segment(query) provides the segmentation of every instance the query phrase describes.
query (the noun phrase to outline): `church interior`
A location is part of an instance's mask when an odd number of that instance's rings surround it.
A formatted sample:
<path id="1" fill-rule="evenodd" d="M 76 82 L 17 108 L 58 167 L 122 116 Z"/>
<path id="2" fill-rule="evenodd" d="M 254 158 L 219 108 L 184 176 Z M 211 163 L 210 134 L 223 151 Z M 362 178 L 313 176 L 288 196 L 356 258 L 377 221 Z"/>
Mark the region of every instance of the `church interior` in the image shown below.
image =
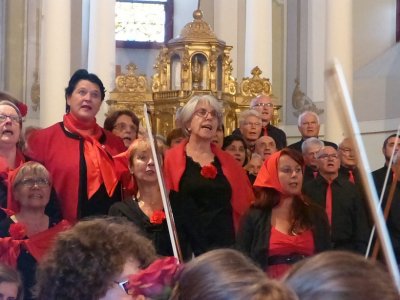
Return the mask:
<path id="1" fill-rule="evenodd" d="M 154 112 L 154 124 L 159 134 L 166 135 L 174 126 L 175 111 L 194 94 L 211 94 L 224 103 L 224 122 L 228 135 L 237 126 L 237 115 L 249 106 L 250 99 L 260 93 L 272 95 L 274 102 L 274 124 L 286 132 L 289 144 L 298 140 L 297 117 L 304 110 L 314 110 L 321 119 L 321 137 L 338 143 L 342 138 L 354 134 L 343 119 L 344 107 L 340 107 L 337 84 L 332 87 L 332 71 L 334 61 L 339 62 L 342 68 L 360 132 L 372 170 L 382 166 L 381 144 L 385 137 L 396 131 L 400 123 L 400 91 L 399 0 L 393 0 L 218 0 L 176 0 L 154 1 L 169 4 L 167 24 L 169 36 L 162 43 L 143 47 L 116 42 L 116 7 L 125 1 L 113 0 L 0 0 L 0 89 L 9 92 L 26 103 L 29 109 L 23 125 L 45 127 L 60 120 L 65 111 L 64 90 L 68 79 L 75 70 L 84 68 L 98 75 L 104 81 L 107 91 L 106 97 L 96 121 L 102 125 L 106 115 L 115 109 L 126 108 L 133 110 L 139 117 L 143 117 L 143 104 L 147 103 Z"/>

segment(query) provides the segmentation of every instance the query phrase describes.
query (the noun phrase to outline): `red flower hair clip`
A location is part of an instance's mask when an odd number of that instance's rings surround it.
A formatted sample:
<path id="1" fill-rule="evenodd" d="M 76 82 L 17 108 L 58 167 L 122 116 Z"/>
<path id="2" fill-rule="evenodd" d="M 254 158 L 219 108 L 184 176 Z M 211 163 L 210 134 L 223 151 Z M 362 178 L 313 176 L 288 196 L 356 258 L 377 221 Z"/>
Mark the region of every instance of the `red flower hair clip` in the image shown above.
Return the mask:
<path id="1" fill-rule="evenodd" d="M 28 109 L 27 105 L 19 101 L 16 105 L 18 108 L 20 112 L 22 117 L 25 117 L 28 111 Z"/>
<path id="2" fill-rule="evenodd" d="M 208 165 L 206 165 L 202 167 L 200 174 L 204 177 L 210 179 L 214 179 L 216 177 L 217 173 L 217 168 L 212 164 Z"/>
<path id="3" fill-rule="evenodd" d="M 171 292 L 180 268 L 178 260 L 174 257 L 165 257 L 154 261 L 151 265 L 137 273 L 130 276 L 129 275 L 127 287 L 130 295 L 138 296 L 143 294 L 146 298 L 157 299 L 168 299 Z"/>
<path id="4" fill-rule="evenodd" d="M 155 210 L 150 218 L 150 223 L 155 224 L 162 224 L 163 220 L 167 219 L 166 218 L 165 212 L 161 210 L 157 210 L 156 212 Z"/>
<path id="5" fill-rule="evenodd" d="M 15 223 L 11 224 L 9 229 L 9 233 L 12 238 L 16 240 L 21 240 L 25 238 L 27 234 L 27 230 L 25 226 L 21 223 Z"/>

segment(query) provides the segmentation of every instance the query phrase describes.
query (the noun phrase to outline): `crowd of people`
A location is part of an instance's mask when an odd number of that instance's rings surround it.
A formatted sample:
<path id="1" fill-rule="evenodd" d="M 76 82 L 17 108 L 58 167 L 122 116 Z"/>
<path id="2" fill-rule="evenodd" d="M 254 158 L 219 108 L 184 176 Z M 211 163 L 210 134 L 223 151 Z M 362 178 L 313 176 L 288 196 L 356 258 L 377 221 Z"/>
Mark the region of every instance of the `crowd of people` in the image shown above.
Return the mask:
<path id="1" fill-rule="evenodd" d="M 337 144 L 319 139 L 320 120 L 316 112 L 306 111 L 299 116 L 298 123 L 301 140 L 288 146 L 285 131 L 272 125 L 273 105 L 271 97 L 261 94 L 250 101 L 249 108 L 240 114 L 238 128 L 230 135 L 224 136 L 222 104 L 213 95 L 195 95 L 177 112 L 177 126 L 166 138 L 158 137 L 163 172 L 173 219 L 171 223 L 177 235 L 171 238 L 167 220 L 170 211 L 165 211 L 150 140 L 141 130 L 142 124 L 133 112 L 126 110 L 112 112 L 104 122 L 104 128 L 96 124 L 96 115 L 105 96 L 105 89 L 99 77 L 82 69 L 72 75 L 65 90 L 66 112 L 62 121 L 43 129 L 23 130 L 23 119 L 27 112 L 25 104 L 6 93 L 0 93 L 0 299 L 239 299 L 399 299 L 398 290 L 379 261 L 363 258 L 373 224 L 368 210 L 352 139 L 347 137 Z M 400 261 L 400 225 L 397 213 L 400 209 L 400 162 L 397 158 L 400 141 L 394 133 L 385 139 L 382 149 L 386 166 L 372 173 L 378 192 L 383 193 L 383 206 L 390 206 L 387 223 L 396 258 Z M 173 243 L 179 246 L 179 257 L 174 258 Z M 396 200 L 388 201 L 390 184 Z"/>

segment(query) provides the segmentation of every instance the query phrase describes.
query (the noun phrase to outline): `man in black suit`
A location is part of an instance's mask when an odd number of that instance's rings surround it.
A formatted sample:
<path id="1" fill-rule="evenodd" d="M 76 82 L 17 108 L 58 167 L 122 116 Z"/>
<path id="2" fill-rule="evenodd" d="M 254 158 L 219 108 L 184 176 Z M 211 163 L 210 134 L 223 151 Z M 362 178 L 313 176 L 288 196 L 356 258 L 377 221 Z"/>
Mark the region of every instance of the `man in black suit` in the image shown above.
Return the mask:
<path id="1" fill-rule="evenodd" d="M 298 128 L 302 136 L 301 140 L 288 146 L 289 148 L 302 152 L 301 148 L 303 141 L 311 137 L 315 137 L 318 138 L 320 129 L 320 121 L 318 116 L 315 112 L 309 111 L 305 111 L 299 116 L 298 121 Z M 336 144 L 332 142 L 322 140 L 325 146 L 330 146 L 336 149 L 338 148 Z"/>
<path id="2" fill-rule="evenodd" d="M 393 200 L 387 220 L 387 225 L 390 237 L 393 245 L 394 251 L 398 264 L 400 264 L 400 184 L 399 180 L 400 176 L 397 176 L 397 182 L 393 182 L 393 172 L 399 169 L 400 160 L 399 156 L 400 144 L 400 140 L 396 134 L 393 134 L 386 138 L 383 144 L 382 151 L 385 158 L 385 163 L 383 167 L 372 172 L 373 179 L 379 196 L 384 193 L 382 204 L 383 210 L 386 205 L 389 192 L 392 184 L 396 184 L 396 186 Z M 383 192 L 383 187 L 388 169 L 390 160 L 392 153 L 394 154 L 394 158 L 393 164 L 390 168 L 386 189 Z"/>
<path id="3" fill-rule="evenodd" d="M 364 254 L 368 240 L 369 234 L 369 227 L 364 205 L 360 194 L 355 185 L 339 174 L 340 163 L 337 150 L 330 146 L 324 146 L 317 154 L 317 160 L 319 175 L 313 180 L 306 183 L 303 187 L 304 193 L 315 203 L 326 209 L 328 218 L 331 222 L 331 238 L 333 248 L 354 251 Z"/>
<path id="4" fill-rule="evenodd" d="M 260 137 L 266 135 L 272 137 L 275 141 L 278 151 L 287 146 L 286 135 L 284 131 L 272 125 L 271 122 L 273 115 L 273 103 L 271 97 L 266 95 L 259 95 L 251 100 L 250 104 L 250 108 L 256 110 L 261 114 L 263 126 Z"/>

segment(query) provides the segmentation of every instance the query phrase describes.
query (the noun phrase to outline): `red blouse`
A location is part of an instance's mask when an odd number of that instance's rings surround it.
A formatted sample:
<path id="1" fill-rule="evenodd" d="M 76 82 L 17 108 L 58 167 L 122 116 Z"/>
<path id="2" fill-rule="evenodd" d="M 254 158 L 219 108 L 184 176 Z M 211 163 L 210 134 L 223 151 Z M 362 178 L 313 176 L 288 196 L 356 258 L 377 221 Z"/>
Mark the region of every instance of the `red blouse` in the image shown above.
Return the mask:
<path id="1" fill-rule="evenodd" d="M 298 254 L 306 256 L 310 256 L 314 254 L 314 240 L 313 235 L 311 230 L 304 231 L 300 234 L 296 235 L 291 235 L 285 234 L 279 231 L 272 225 L 269 247 L 269 256 L 282 256 L 294 254 Z M 290 269 L 291 265 L 289 264 L 277 264 L 275 265 L 268 266 L 266 271 L 269 277 L 274 278 L 280 278 Z"/>

